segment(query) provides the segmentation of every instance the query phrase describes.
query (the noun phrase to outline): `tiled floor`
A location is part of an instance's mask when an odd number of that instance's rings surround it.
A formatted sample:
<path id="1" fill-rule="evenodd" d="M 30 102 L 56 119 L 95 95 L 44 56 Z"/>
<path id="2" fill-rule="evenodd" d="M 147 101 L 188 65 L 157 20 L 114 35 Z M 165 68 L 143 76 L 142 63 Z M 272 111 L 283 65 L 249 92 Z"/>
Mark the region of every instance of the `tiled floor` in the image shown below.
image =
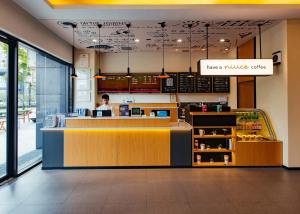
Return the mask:
<path id="1" fill-rule="evenodd" d="M 217 214 L 221 213 L 238 214 L 274 214 L 295 214 L 300 213 L 300 171 L 290 171 L 279 168 L 236 168 L 224 169 L 220 168 L 210 169 L 131 169 L 81 170 L 64 170 L 42 171 L 39 166 L 11 183 L 0 186 L 0 213 L 42 214 L 47 213 L 68 213 L 72 214 L 81 213 L 97 213 L 106 214 L 115 213 L 120 214 L 124 213 L 133 214 L 183 214 L 187 213 L 204 214 Z"/>

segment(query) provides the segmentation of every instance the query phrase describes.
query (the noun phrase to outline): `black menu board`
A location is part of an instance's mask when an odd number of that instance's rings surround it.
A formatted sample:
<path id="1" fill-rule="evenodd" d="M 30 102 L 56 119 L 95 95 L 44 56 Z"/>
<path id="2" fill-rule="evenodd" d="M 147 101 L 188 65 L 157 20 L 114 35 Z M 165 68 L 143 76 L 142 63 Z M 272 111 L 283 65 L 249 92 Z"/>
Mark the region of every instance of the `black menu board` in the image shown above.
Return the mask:
<path id="1" fill-rule="evenodd" d="M 105 78 L 103 79 L 98 79 L 98 93 L 125 93 L 129 92 L 129 83 L 127 78 L 123 75 L 105 75 Z"/>
<path id="2" fill-rule="evenodd" d="M 204 76 L 199 75 L 201 74 L 197 74 L 196 77 L 196 93 L 211 93 L 212 91 L 212 77 Z"/>
<path id="3" fill-rule="evenodd" d="M 177 75 L 178 77 L 177 73 L 168 73 L 169 77 L 170 78 L 162 79 L 162 93 L 177 93 Z"/>
<path id="4" fill-rule="evenodd" d="M 230 91 L 230 78 L 228 77 L 213 77 L 213 92 L 216 93 L 229 93 Z"/>
<path id="5" fill-rule="evenodd" d="M 130 80 L 130 92 L 133 93 L 160 93 L 160 80 L 157 75 L 158 74 L 133 74 L 132 78 Z"/>
<path id="6" fill-rule="evenodd" d="M 178 92 L 181 93 L 194 93 L 195 89 L 194 91 L 195 82 L 194 79 L 196 78 L 190 78 L 188 77 L 189 73 L 178 73 Z"/>

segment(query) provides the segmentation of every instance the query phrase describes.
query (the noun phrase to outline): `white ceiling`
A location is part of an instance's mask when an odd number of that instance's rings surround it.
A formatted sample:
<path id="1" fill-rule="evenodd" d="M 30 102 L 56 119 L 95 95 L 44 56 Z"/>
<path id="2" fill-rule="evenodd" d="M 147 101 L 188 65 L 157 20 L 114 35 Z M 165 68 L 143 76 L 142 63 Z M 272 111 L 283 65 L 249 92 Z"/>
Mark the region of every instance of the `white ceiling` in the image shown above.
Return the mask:
<path id="1" fill-rule="evenodd" d="M 124 32 L 126 29 L 125 24 L 129 22 L 133 25 L 130 33 L 130 46 L 136 51 L 151 51 L 159 49 L 162 43 L 161 32 L 158 22 L 166 21 L 167 25 L 166 30 L 166 49 L 174 51 L 186 51 L 189 45 L 189 33 L 186 24 L 193 22 L 192 45 L 194 50 L 200 50 L 205 44 L 205 23 L 210 23 L 209 36 L 209 45 L 212 50 L 222 51 L 226 48 L 233 48 L 242 43 L 254 37 L 258 33 L 257 26 L 258 23 L 266 23 L 264 29 L 273 25 L 279 21 L 272 21 L 290 18 L 300 18 L 300 5 L 212 5 L 158 6 L 153 6 L 145 8 L 145 6 L 105 7 L 97 7 L 81 9 L 53 9 L 43 0 L 13 0 L 18 4 L 39 20 L 51 30 L 70 43 L 72 42 L 72 30 L 61 25 L 65 21 L 78 23 L 78 27 L 76 33 L 75 46 L 78 48 L 86 48 L 96 44 L 92 40 L 98 38 L 97 22 L 104 24 L 101 34 L 103 44 L 112 47 L 108 49 L 101 49 L 101 51 L 112 52 L 119 52 L 123 50 L 122 47 L 127 47 L 127 38 Z M 222 38 L 228 39 L 229 42 L 220 43 L 218 40 Z M 133 42 L 137 37 L 140 41 L 139 43 Z M 183 39 L 182 43 L 177 42 L 178 38 Z"/>

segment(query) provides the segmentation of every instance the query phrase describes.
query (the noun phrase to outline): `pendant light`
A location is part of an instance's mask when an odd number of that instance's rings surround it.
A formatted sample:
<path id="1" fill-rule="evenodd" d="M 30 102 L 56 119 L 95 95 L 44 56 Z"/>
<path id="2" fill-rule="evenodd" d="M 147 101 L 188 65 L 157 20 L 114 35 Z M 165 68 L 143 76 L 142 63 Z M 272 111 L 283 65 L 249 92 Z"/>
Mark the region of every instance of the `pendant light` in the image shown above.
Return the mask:
<path id="1" fill-rule="evenodd" d="M 127 50 L 128 62 L 127 73 L 125 77 L 128 78 L 132 78 L 132 75 L 130 74 L 129 59 L 130 58 L 129 53 L 129 44 L 130 36 L 130 32 L 129 27 L 130 29 L 131 25 L 129 22 L 127 25 L 126 23 L 127 31 L 127 38 L 128 36 L 127 45 Z"/>
<path id="2" fill-rule="evenodd" d="M 210 25 L 208 24 L 205 25 L 206 29 L 206 59 L 210 58 L 209 57 L 208 52 L 208 45 L 209 47 L 208 40 L 209 38 L 208 29 Z"/>
<path id="3" fill-rule="evenodd" d="M 99 48 L 98 46 L 99 50 L 99 69 L 97 73 L 95 74 L 94 78 L 98 79 L 102 79 L 106 77 L 103 75 L 102 76 L 101 70 L 101 66 L 100 62 L 101 58 L 100 54 L 101 46 L 101 32 L 102 24 L 98 24 L 97 27 L 98 25 L 99 33 Z"/>
<path id="4" fill-rule="evenodd" d="M 160 22 L 162 23 L 158 23 L 161 25 L 162 31 L 162 41 L 163 57 L 163 62 L 162 66 L 163 65 L 161 74 L 157 77 L 162 79 L 167 78 L 169 78 L 169 75 L 165 73 L 164 64 L 164 59 L 165 61 L 164 57 L 165 53 L 164 47 L 165 49 L 165 42 L 164 44 L 165 40 L 164 39 L 165 35 L 165 31 L 166 23 L 164 22 Z"/>
<path id="5" fill-rule="evenodd" d="M 189 31 L 190 37 L 189 52 L 190 54 L 189 58 L 190 62 L 189 71 L 189 75 L 186 77 L 190 78 L 194 78 L 194 76 L 192 72 L 191 61 L 191 55 L 192 57 L 191 53 L 192 49 L 191 51 L 192 39 L 192 34 L 191 32 L 192 28 L 192 24 L 188 24 Z"/>
<path id="6" fill-rule="evenodd" d="M 259 46 L 260 50 L 259 48 L 260 52 L 260 59 L 262 59 L 262 41 L 261 36 L 262 38 L 261 33 L 261 28 L 263 24 L 258 24 L 259 32 Z"/>
<path id="7" fill-rule="evenodd" d="M 74 45 L 75 41 L 74 43 L 75 33 L 75 29 L 77 26 L 76 24 L 72 23 L 70 23 L 71 26 L 73 31 L 72 46 L 72 71 L 71 78 L 75 79 L 76 78 L 78 77 L 76 73 L 75 66 L 75 49 Z"/>

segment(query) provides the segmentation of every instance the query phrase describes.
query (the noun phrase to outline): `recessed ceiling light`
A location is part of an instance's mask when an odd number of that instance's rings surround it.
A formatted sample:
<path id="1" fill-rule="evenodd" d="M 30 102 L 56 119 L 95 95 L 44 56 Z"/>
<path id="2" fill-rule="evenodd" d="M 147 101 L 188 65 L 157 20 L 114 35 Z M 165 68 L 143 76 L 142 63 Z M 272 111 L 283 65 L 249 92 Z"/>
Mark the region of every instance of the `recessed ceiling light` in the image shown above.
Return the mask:
<path id="1" fill-rule="evenodd" d="M 207 49 L 203 48 L 200 50 L 204 51 Z"/>
<path id="2" fill-rule="evenodd" d="M 175 49 L 176 52 L 180 50 L 179 49 Z"/>
<path id="3" fill-rule="evenodd" d="M 230 49 L 228 48 L 223 49 L 226 51 L 227 51 Z"/>
<path id="4" fill-rule="evenodd" d="M 91 40 L 95 43 L 99 40 L 96 39 Z"/>
<path id="5" fill-rule="evenodd" d="M 139 39 L 135 39 L 136 44 L 137 43 L 141 41 Z"/>
<path id="6" fill-rule="evenodd" d="M 182 39 L 178 39 L 177 42 L 181 43 L 182 41 Z"/>
<path id="7" fill-rule="evenodd" d="M 218 40 L 221 42 L 225 42 L 225 39 L 221 38 L 223 39 Z"/>

